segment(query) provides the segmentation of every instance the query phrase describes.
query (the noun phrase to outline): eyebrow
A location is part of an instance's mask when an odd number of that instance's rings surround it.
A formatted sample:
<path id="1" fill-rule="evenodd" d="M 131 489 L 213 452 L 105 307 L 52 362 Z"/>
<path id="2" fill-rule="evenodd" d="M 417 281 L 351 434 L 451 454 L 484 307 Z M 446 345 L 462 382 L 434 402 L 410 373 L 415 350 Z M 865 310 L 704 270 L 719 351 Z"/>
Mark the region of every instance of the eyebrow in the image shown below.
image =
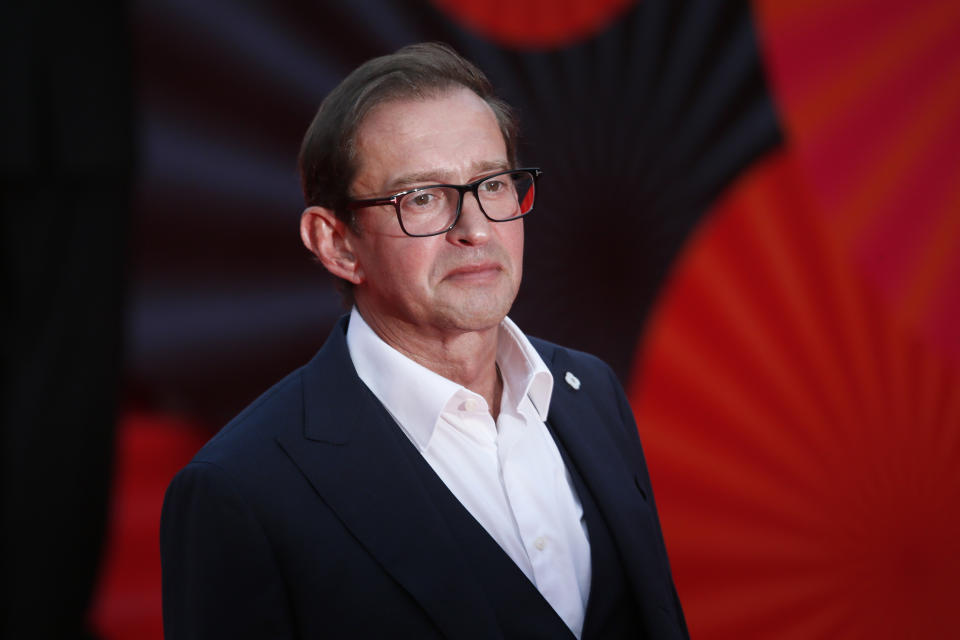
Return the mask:
<path id="1" fill-rule="evenodd" d="M 426 171 L 404 174 L 391 181 L 387 187 L 389 191 L 403 190 L 419 184 L 453 184 L 452 172 L 441 170 L 428 170 Z M 482 162 L 472 166 L 471 171 L 474 175 L 490 172 L 503 171 L 510 168 L 506 161 L 494 161 L 492 162 Z"/>

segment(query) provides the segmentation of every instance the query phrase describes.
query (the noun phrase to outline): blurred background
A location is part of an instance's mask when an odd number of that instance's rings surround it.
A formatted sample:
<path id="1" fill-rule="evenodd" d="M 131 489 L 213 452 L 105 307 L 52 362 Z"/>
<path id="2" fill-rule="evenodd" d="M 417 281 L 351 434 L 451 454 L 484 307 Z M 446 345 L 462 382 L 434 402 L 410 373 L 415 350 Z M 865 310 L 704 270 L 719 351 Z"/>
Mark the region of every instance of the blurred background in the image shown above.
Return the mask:
<path id="1" fill-rule="evenodd" d="M 141 639 L 162 638 L 157 530 L 163 493 L 170 478 L 221 425 L 275 381 L 310 358 L 344 310 L 331 281 L 300 244 L 296 156 L 301 138 L 323 96 L 360 62 L 416 41 L 443 40 L 479 65 L 521 117 L 521 164 L 544 169 L 537 209 L 527 220 L 526 278 L 511 316 L 530 334 L 597 354 L 613 366 L 630 395 L 644 443 L 678 589 L 694 638 L 919 638 L 956 636 L 960 575 L 960 54 L 960 4 L 950 0 L 667 1 L 659 0 L 208 1 L 144 0 L 87 6 L 13 1 L 0 8 L 3 97 L 0 205 L 3 209 L 3 570 L 5 593 L 3 637 Z"/>

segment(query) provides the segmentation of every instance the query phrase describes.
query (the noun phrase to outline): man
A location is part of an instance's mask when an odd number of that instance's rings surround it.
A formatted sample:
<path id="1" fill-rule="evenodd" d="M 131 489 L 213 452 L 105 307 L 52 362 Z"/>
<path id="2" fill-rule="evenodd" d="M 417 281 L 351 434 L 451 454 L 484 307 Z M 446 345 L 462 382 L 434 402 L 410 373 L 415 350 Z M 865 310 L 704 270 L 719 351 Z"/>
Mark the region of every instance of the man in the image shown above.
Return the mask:
<path id="1" fill-rule="evenodd" d="M 224 428 L 173 481 L 166 497 L 161 534 L 165 629 L 169 638 L 399 637 L 404 638 L 682 638 L 688 636 L 672 580 L 636 428 L 622 391 L 609 368 L 590 356 L 528 338 L 506 317 L 518 290 L 522 272 L 523 217 L 533 209 L 539 170 L 516 167 L 516 129 L 507 106 L 496 98 L 484 74 L 443 45 L 414 45 L 362 65 L 324 100 L 301 149 L 301 173 L 308 206 L 301 219 L 302 240 L 330 272 L 341 279 L 353 306 L 312 361 L 273 387 Z"/>

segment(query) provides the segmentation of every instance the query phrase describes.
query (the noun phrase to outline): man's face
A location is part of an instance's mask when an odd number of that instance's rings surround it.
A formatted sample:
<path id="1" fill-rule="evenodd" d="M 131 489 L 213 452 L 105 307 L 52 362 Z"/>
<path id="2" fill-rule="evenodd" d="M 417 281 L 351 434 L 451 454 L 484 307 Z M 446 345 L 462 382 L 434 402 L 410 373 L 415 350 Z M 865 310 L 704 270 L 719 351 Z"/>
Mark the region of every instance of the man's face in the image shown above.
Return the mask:
<path id="1" fill-rule="evenodd" d="M 410 332 L 426 338 L 494 328 L 509 311 L 522 279 L 523 220 L 495 223 L 486 219 L 472 194 L 465 194 L 458 226 L 443 235 L 412 238 L 402 232 L 392 205 L 357 210 L 360 235 L 351 235 L 351 248 L 358 261 L 362 280 L 355 290 L 356 303 L 367 321 L 383 330 Z M 380 197 L 428 184 L 465 184 L 509 167 L 505 144 L 493 112 L 483 100 L 468 89 L 455 89 L 430 99 L 391 101 L 378 106 L 364 118 L 356 138 L 358 169 L 351 193 L 356 198 Z"/>

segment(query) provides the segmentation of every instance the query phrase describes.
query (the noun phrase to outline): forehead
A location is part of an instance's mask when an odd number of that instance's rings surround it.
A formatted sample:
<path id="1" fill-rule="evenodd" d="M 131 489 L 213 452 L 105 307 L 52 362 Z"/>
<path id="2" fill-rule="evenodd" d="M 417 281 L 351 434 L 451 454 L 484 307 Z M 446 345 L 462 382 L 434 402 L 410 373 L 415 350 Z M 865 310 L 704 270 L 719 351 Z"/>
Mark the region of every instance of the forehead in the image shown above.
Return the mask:
<path id="1" fill-rule="evenodd" d="M 437 181 L 467 181 L 475 172 L 488 170 L 491 166 L 507 168 L 506 144 L 493 111 L 485 101 L 467 88 L 457 88 L 431 97 L 388 101 L 372 109 L 361 123 L 356 136 L 356 153 L 357 169 L 355 184 L 359 189 L 374 190 L 397 186 L 404 176 L 434 177 Z"/>

